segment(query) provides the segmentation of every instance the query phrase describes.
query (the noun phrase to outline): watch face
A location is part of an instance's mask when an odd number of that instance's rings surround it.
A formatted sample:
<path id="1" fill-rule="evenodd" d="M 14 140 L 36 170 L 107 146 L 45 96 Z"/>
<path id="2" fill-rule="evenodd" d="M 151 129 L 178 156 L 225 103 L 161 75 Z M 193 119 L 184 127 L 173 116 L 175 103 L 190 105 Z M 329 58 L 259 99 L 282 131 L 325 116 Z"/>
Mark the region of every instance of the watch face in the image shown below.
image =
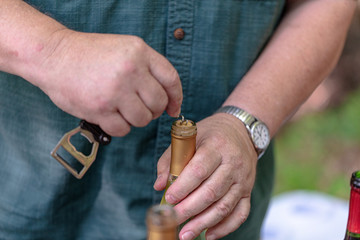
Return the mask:
<path id="1" fill-rule="evenodd" d="M 256 122 L 252 127 L 252 138 L 256 147 L 259 149 L 266 149 L 270 141 L 270 138 L 269 131 L 265 124 L 264 124 L 260 122 Z"/>

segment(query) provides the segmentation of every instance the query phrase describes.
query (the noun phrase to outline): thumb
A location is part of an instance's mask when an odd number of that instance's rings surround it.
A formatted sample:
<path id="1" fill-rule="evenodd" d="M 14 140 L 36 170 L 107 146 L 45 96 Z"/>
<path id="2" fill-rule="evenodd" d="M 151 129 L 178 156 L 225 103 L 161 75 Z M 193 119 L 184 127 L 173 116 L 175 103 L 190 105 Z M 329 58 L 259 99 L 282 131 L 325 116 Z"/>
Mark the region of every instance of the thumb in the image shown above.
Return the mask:
<path id="1" fill-rule="evenodd" d="M 154 189 L 158 191 L 164 190 L 167 184 L 167 183 L 169 176 L 170 167 L 171 155 L 171 147 L 169 146 L 168 148 L 163 154 L 158 161 L 157 168 L 157 178 L 154 184 Z"/>

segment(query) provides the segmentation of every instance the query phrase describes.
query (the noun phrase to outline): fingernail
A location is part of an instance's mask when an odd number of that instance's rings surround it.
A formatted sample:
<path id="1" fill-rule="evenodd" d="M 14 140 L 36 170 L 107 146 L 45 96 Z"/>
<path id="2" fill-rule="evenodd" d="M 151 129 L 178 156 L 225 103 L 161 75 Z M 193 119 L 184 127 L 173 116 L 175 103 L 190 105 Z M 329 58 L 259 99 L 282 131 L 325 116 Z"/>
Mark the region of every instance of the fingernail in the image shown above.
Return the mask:
<path id="1" fill-rule="evenodd" d="M 189 231 L 187 233 L 186 231 L 183 235 L 182 233 L 181 240 L 190 240 L 194 239 L 195 236 L 193 232 Z"/>
<path id="2" fill-rule="evenodd" d="M 171 194 L 165 196 L 167 202 L 171 204 L 175 204 L 176 203 L 176 199 L 172 196 L 174 195 L 169 195 Z"/>

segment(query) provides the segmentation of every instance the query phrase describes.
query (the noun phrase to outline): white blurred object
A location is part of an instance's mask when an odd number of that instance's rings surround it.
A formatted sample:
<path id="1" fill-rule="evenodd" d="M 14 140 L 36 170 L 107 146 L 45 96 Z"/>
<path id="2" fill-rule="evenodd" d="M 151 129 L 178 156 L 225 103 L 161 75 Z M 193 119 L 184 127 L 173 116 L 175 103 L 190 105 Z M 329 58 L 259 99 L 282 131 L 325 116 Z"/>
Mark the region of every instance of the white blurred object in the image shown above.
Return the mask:
<path id="1" fill-rule="evenodd" d="M 261 240 L 314 240 L 339 240 L 343 239 L 345 235 L 348 213 L 348 201 L 317 192 L 301 191 L 295 191 L 293 192 L 285 193 L 274 197 L 271 201 L 268 212 L 266 216 L 262 230 L 262 235 Z"/>

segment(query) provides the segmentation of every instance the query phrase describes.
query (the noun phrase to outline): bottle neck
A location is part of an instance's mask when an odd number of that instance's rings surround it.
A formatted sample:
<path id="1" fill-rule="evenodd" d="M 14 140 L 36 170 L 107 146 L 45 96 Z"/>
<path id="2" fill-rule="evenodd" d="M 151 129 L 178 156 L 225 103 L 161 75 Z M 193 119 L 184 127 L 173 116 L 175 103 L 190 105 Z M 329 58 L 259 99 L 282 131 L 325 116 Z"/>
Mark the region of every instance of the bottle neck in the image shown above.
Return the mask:
<path id="1" fill-rule="evenodd" d="M 173 122 L 171 130 L 171 158 L 170 173 L 174 176 L 179 176 L 182 171 L 188 163 L 195 153 L 196 147 L 196 140 L 197 128 L 196 123 L 190 120 L 186 120 L 184 119 L 179 119 Z"/>
<path id="2" fill-rule="evenodd" d="M 347 236 L 346 240 L 360 239 L 360 188 L 358 188 L 353 185 L 351 187 L 350 199 L 349 208 L 349 214 L 347 226 Z"/>
<path id="3" fill-rule="evenodd" d="M 150 208 L 147 213 L 146 223 L 147 225 L 147 240 L 177 240 L 177 228 L 176 213 L 170 205 L 156 205 Z"/>
<path id="4" fill-rule="evenodd" d="M 360 237 L 352 237 L 347 234 L 344 240 L 359 240 L 360 238 Z"/>

